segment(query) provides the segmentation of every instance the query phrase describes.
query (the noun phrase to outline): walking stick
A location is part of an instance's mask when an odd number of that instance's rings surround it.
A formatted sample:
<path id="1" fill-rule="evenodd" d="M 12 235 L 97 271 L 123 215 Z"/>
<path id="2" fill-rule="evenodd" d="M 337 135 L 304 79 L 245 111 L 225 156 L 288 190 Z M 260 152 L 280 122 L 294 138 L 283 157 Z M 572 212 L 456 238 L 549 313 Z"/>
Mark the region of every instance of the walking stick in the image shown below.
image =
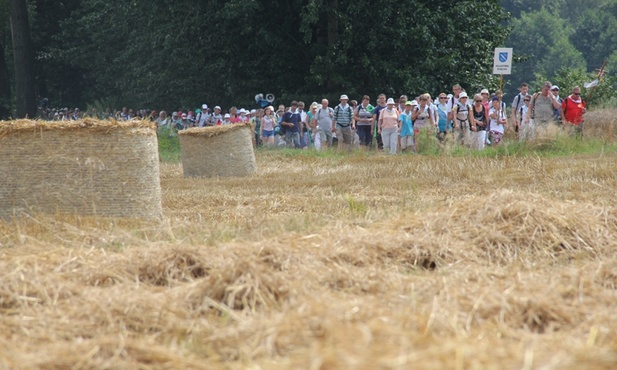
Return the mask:
<path id="1" fill-rule="evenodd" d="M 600 69 L 596 71 L 598 71 L 596 78 L 598 81 L 598 83 L 593 86 L 592 87 L 586 100 L 588 104 L 593 95 L 593 93 L 595 89 L 599 83 L 599 79 L 603 76 L 604 72 L 604 69 L 607 63 L 607 61 L 605 60 L 602 65 Z"/>

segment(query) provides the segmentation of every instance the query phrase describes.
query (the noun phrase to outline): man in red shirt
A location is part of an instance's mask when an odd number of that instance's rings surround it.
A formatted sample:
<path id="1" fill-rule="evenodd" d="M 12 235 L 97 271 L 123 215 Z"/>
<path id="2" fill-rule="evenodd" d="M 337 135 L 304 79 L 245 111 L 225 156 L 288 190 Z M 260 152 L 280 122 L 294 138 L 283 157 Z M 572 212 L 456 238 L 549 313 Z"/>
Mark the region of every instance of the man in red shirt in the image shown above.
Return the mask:
<path id="1" fill-rule="evenodd" d="M 583 116 L 586 112 L 586 103 L 582 100 L 580 86 L 575 86 L 572 90 L 572 94 L 562 101 L 561 115 L 562 121 L 567 127 L 573 128 L 575 133 L 578 135 L 582 135 L 583 125 L 584 120 Z"/>

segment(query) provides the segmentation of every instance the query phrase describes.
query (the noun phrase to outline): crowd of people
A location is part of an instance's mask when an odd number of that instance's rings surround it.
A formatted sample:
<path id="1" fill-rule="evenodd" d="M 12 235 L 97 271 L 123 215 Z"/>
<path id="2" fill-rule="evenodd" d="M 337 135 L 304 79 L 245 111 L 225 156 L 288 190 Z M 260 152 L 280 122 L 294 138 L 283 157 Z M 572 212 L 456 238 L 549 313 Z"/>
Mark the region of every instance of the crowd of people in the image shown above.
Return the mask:
<path id="1" fill-rule="evenodd" d="M 582 100 L 580 86 L 573 87 L 570 95 L 562 99 L 559 94 L 559 87 L 546 81 L 538 93 L 530 94 L 528 84 L 524 83 L 519 87 L 520 92 L 514 97 L 509 115 L 501 91 L 497 90 L 491 94 L 486 88 L 475 94 L 468 93 L 457 84 L 452 87 L 452 94 L 439 93 L 435 102 L 427 92 L 411 99 L 402 94 L 397 100 L 380 93 L 375 105 L 371 105 L 371 98 L 365 94 L 358 102 L 342 94 L 338 103 L 333 109 L 327 99 L 311 103 L 307 110 L 303 101 L 292 101 L 288 107 L 281 105 L 249 110 L 233 107 L 224 112 L 219 105 L 210 109 L 206 103 L 194 111 L 175 111 L 170 115 L 165 111 L 136 110 L 125 108 L 116 112 L 97 112 L 94 108 L 82 113 L 78 108 L 72 109 L 46 110 L 45 117 L 51 120 L 69 120 L 87 117 L 122 120 L 149 119 L 157 124 L 159 135 L 175 136 L 177 132 L 188 128 L 250 123 L 254 129 L 254 146 L 284 147 L 304 149 L 313 148 L 319 150 L 335 146 L 351 150 L 356 147 L 376 148 L 391 154 L 410 151 L 418 152 L 418 137 L 434 137 L 436 143 L 443 144 L 448 137 L 454 142 L 480 151 L 488 145 L 499 146 L 510 126 L 521 141 L 533 139 L 537 131 L 552 124 L 560 125 L 576 135 L 582 135 L 584 116 L 587 104 Z"/>

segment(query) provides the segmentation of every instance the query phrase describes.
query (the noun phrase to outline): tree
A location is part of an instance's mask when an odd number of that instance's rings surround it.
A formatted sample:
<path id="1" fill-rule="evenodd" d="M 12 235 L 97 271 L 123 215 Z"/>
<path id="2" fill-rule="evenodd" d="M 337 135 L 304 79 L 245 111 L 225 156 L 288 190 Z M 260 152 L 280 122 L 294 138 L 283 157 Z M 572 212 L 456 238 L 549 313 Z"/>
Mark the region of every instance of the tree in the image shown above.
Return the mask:
<path id="1" fill-rule="evenodd" d="M 33 118 L 37 116 L 37 109 L 34 78 L 34 53 L 30 36 L 27 5 L 25 0 L 10 0 L 10 13 L 13 47 L 15 62 L 15 86 L 17 117 L 29 117 Z"/>
<path id="2" fill-rule="evenodd" d="M 513 20 L 511 25 L 512 31 L 508 39 L 508 44 L 513 46 L 515 54 L 527 58 L 524 62 L 513 64 L 513 73 L 511 77 L 514 86 L 518 86 L 523 82 L 533 81 L 535 74 L 552 75 L 562 67 L 579 68 L 586 68 L 586 63 L 581 53 L 571 44 L 569 37 L 574 30 L 560 18 L 552 14 L 545 9 L 536 12 L 528 13 L 522 13 L 521 18 Z"/>
<path id="3" fill-rule="evenodd" d="M 288 1 L 242 0 L 180 0 L 172 3 L 160 0 L 126 2 L 118 0 L 82 0 L 62 26 L 63 32 L 48 49 L 51 60 L 81 71 L 88 90 L 82 98 L 88 101 L 113 96 L 119 103 L 142 107 L 194 108 L 202 103 L 226 105 L 236 103 L 248 106 L 256 93 L 273 93 L 284 103 L 292 99 L 315 100 L 324 96 L 335 97 L 344 92 L 355 96 L 385 92 L 389 94 L 435 92 L 450 88 L 453 83 L 462 83 L 466 88 L 474 89 L 492 82 L 491 72 L 493 48 L 502 44 L 508 31 L 502 26 L 507 17 L 497 0 L 446 0 L 430 6 L 419 0 L 292 0 Z M 80 41 L 70 36 L 80 34 Z"/>

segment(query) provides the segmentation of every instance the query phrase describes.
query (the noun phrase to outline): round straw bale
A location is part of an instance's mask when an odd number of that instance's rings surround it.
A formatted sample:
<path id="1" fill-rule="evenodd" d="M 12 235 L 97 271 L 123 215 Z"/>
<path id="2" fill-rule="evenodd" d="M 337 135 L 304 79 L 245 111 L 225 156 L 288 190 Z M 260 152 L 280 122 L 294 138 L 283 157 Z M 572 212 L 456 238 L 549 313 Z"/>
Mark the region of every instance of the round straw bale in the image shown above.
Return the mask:
<path id="1" fill-rule="evenodd" d="M 116 122 L 86 119 L 77 121 L 49 122 L 25 120 L 0 122 L 0 178 L 0 218 L 27 212 L 61 213 L 115 217 L 129 217 L 160 218 L 162 214 L 161 192 L 159 174 L 158 145 L 154 123 L 143 121 Z"/>
<path id="2" fill-rule="evenodd" d="M 249 123 L 199 128 L 193 128 L 179 132 L 183 170 L 185 177 L 221 177 L 244 176 L 256 173 L 256 163 L 252 140 L 252 127 Z"/>

